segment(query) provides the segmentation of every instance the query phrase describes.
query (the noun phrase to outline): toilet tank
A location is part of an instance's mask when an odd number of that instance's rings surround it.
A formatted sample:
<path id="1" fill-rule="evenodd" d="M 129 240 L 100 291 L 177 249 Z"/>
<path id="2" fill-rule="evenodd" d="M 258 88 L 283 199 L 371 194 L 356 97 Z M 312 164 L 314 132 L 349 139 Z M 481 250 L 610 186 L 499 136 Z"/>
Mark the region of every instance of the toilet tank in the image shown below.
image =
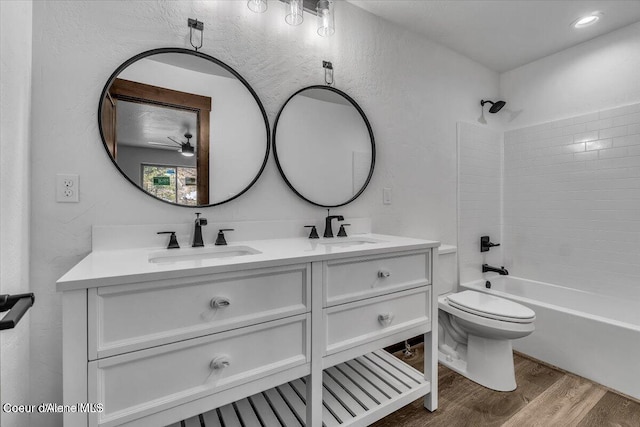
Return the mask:
<path id="1" fill-rule="evenodd" d="M 434 286 L 435 292 L 439 295 L 455 291 L 457 290 L 458 280 L 457 251 L 457 247 L 450 245 L 441 245 L 439 249 L 437 276 Z"/>

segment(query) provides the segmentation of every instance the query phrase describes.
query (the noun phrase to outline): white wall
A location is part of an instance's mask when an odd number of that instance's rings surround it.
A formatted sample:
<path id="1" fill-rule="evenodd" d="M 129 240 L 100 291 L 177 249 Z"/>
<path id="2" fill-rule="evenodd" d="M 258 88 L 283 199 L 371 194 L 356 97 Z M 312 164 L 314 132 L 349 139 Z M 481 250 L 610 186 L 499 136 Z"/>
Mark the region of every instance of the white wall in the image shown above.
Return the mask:
<path id="1" fill-rule="evenodd" d="M 503 266 L 502 246 L 493 248 L 486 252 L 480 252 L 480 237 L 488 235 L 493 243 L 502 243 L 502 193 L 501 189 L 502 175 L 502 132 L 489 127 L 466 123 L 458 123 L 458 170 L 459 224 L 458 247 L 459 275 L 461 283 L 481 279 L 496 274 L 490 272 L 488 276 L 482 274 L 482 264 L 486 263 L 496 267 Z"/>
<path id="2" fill-rule="evenodd" d="M 500 95 L 507 103 L 507 107 L 516 117 L 510 121 L 511 113 L 504 114 L 506 129 L 514 129 L 576 116 L 640 102 L 640 23 L 636 23 L 510 71 L 500 75 Z"/>
<path id="3" fill-rule="evenodd" d="M 1 54 L 0 75 L 0 183 L 0 294 L 30 293 L 29 278 L 29 183 L 29 157 L 31 141 L 30 126 L 31 102 L 32 50 L 32 1 L 0 2 L 0 50 Z M 31 369 L 29 353 L 31 312 L 42 303 L 38 300 L 35 305 L 22 319 L 15 329 L 0 331 L 0 403 L 10 402 L 18 404 L 26 404 L 32 402 L 29 395 L 29 381 Z M 29 416 L 0 412 L 0 426 L 29 426 Z"/>
<path id="4" fill-rule="evenodd" d="M 505 152 L 504 213 L 506 243 L 505 256 L 513 274 L 530 279 L 558 284 L 578 289 L 640 301 L 640 103 L 509 132 L 505 136 Z"/>
<path id="5" fill-rule="evenodd" d="M 143 196 L 115 170 L 100 141 L 96 116 L 100 93 L 111 72 L 129 57 L 148 49 L 169 46 L 189 47 L 187 17 L 198 18 L 206 23 L 203 51 L 227 63 L 245 77 L 263 101 L 271 123 L 282 104 L 296 89 L 325 82 L 321 60 L 333 61 L 336 87 L 347 92 L 360 104 L 372 124 L 378 150 L 376 170 L 369 188 L 355 203 L 335 211 L 348 217 L 371 216 L 374 231 L 442 240 L 447 243 L 456 242 L 456 120 L 474 121 L 479 115 L 478 100 L 498 95 L 498 75 L 462 56 L 343 2 L 336 2 L 336 34 L 327 40 L 316 35 L 315 19 L 305 14 L 305 24 L 296 28 L 285 25 L 279 2 L 270 2 L 269 11 L 260 15 L 250 12 L 243 1 L 224 2 L 60 1 L 34 3 L 33 149 L 32 186 L 32 285 L 38 296 L 38 310 L 32 311 L 31 400 L 61 402 L 61 296 L 55 292 L 55 281 L 91 250 L 90 227 L 94 224 L 123 224 L 192 222 L 194 210 L 171 206 Z M 262 177 L 250 191 L 229 204 L 201 210 L 210 221 L 322 218 L 327 212 L 302 202 L 283 183 L 271 158 Z M 55 204 L 53 178 L 59 171 L 80 174 L 80 204 Z M 60 416 L 34 416 L 31 425 L 61 425 Z M 393 205 L 382 205 L 382 187 L 393 188 Z"/>

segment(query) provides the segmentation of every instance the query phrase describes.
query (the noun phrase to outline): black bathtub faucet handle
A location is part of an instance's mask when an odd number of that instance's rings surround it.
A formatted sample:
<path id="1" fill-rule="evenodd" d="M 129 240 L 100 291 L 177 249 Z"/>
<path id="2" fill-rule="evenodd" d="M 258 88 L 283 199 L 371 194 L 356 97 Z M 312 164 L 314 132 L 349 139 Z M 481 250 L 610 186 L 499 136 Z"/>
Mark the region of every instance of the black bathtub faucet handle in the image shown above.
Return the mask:
<path id="1" fill-rule="evenodd" d="M 482 236 L 480 240 L 480 252 L 485 252 L 489 251 L 491 247 L 495 247 L 500 246 L 500 243 L 496 244 L 491 242 L 489 236 Z"/>

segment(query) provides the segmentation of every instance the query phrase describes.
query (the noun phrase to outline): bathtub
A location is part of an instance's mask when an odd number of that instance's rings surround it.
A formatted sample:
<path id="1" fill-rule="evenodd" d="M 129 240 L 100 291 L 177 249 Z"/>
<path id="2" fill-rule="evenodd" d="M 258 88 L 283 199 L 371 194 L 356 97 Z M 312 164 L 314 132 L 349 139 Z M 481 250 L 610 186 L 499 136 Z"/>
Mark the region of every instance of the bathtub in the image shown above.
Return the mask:
<path id="1" fill-rule="evenodd" d="M 498 276 L 490 279 L 491 288 L 487 289 L 483 280 L 462 284 L 460 290 L 470 289 L 500 296 L 522 304 L 534 310 L 536 314 L 535 332 L 527 337 L 513 341 L 514 349 L 535 358 L 594 381 L 640 400 L 640 301 L 627 300 L 514 277 Z"/>

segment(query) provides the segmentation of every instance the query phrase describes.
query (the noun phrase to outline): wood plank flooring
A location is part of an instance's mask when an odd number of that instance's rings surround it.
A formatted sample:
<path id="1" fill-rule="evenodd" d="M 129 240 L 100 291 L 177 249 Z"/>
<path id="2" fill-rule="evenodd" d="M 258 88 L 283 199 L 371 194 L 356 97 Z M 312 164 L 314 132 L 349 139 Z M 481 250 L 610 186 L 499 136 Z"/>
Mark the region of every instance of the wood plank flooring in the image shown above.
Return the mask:
<path id="1" fill-rule="evenodd" d="M 640 427 L 640 403 L 626 398 L 586 379 L 557 370 L 516 354 L 514 355 L 517 389 L 509 393 L 492 391 L 477 384 L 443 366 L 439 365 L 439 409 L 432 413 L 424 409 L 422 398 L 375 423 L 373 427 L 425 427 L 429 426 L 456 427 L 535 427 Z M 414 346 L 415 354 L 405 361 L 422 371 L 423 361 L 423 347 Z M 395 355 L 402 358 L 401 351 Z"/>

